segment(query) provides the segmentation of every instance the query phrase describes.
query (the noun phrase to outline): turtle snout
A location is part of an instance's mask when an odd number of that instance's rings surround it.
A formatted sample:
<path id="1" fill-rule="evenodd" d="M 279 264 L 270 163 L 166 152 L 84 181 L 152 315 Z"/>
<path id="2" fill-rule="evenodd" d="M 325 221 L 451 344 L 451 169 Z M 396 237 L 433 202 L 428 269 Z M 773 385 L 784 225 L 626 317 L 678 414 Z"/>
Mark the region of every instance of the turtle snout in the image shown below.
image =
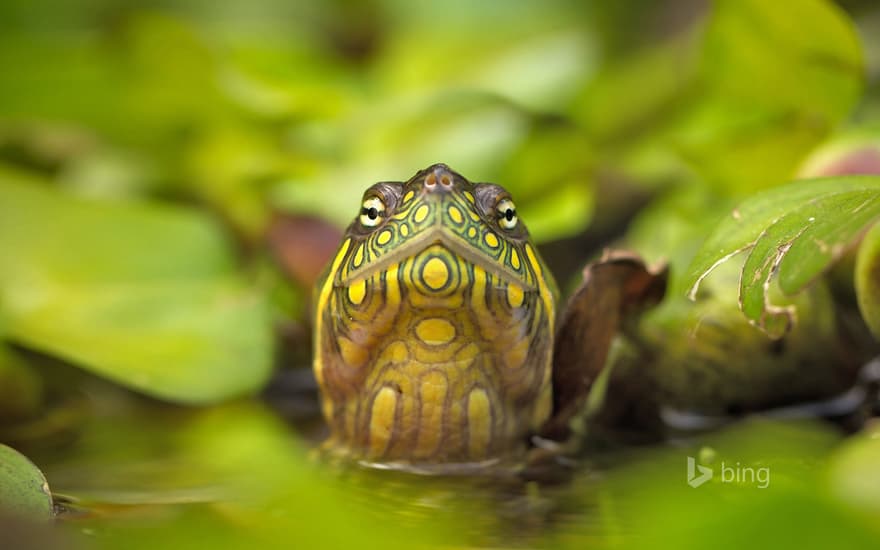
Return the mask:
<path id="1" fill-rule="evenodd" d="M 452 189 L 454 181 L 454 173 L 444 164 L 433 165 L 425 177 L 423 185 L 426 192 L 447 192 Z"/>

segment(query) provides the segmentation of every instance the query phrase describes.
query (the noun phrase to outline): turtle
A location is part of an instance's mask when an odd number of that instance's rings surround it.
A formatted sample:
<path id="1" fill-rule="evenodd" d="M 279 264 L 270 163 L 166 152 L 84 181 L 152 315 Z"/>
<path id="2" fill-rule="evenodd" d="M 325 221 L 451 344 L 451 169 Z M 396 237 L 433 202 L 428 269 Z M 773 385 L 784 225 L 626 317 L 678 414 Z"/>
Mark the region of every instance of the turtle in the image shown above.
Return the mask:
<path id="1" fill-rule="evenodd" d="M 405 181 L 383 181 L 370 186 L 363 195 L 359 210 L 315 288 L 313 370 L 321 395 L 321 410 L 331 432 L 325 446 L 370 463 L 419 465 L 492 463 L 519 454 L 537 436 L 563 440 L 568 435 L 567 422 L 580 407 L 602 364 L 619 320 L 635 307 L 659 301 L 666 281 L 662 269 L 650 271 L 636 258 L 623 254 L 605 258 L 602 263 L 614 285 L 584 285 L 560 312 L 558 286 L 535 245 L 509 191 L 494 183 L 473 183 L 444 164 L 434 164 Z M 602 277 L 602 270 L 591 272 L 593 281 Z"/>

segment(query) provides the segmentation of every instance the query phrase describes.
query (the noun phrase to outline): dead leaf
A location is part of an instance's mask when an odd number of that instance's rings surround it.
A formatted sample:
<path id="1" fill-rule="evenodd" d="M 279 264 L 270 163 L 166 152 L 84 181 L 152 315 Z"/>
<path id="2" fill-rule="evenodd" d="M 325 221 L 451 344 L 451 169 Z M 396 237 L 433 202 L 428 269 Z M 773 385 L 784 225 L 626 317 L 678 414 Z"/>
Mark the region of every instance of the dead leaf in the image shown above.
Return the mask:
<path id="1" fill-rule="evenodd" d="M 612 341 L 628 317 L 658 303 L 665 295 L 668 271 L 667 266 L 649 269 L 638 255 L 624 251 L 607 251 L 601 259 L 586 266 L 583 271 L 583 282 L 569 300 L 561 316 L 555 342 L 553 382 L 554 400 L 553 414 L 541 431 L 541 437 L 557 440 L 566 439 L 570 433 L 569 422 L 583 406 L 590 389 L 604 367 Z"/>

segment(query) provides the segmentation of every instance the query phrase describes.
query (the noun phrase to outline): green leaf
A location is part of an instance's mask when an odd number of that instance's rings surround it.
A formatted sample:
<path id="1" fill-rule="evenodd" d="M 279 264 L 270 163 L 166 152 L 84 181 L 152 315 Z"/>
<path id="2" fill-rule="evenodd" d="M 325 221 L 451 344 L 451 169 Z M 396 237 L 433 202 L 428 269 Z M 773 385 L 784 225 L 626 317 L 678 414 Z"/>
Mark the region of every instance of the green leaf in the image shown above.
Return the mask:
<path id="1" fill-rule="evenodd" d="M 31 519 L 46 520 L 52 517 L 53 511 L 53 504 L 47 481 L 41 471 L 27 458 L 15 450 L 0 443 L 0 509 Z"/>
<path id="2" fill-rule="evenodd" d="M 873 524 L 880 515 L 880 473 L 876 468 L 880 455 L 880 429 L 876 424 L 867 426 L 862 432 L 850 438 L 837 448 L 829 460 L 827 480 L 831 494 L 848 507 L 859 513 L 865 514 Z"/>
<path id="3" fill-rule="evenodd" d="M 859 249 L 855 269 L 855 286 L 860 312 L 876 338 L 880 339 L 880 224 L 875 224 L 865 237 Z"/>
<path id="4" fill-rule="evenodd" d="M 233 274 L 234 260 L 220 228 L 208 218 L 187 210 L 147 204 L 103 203 L 74 199 L 43 188 L 43 182 L 8 171 L 0 171 L 0 298 L 8 317 L 7 336 L 14 341 L 68 359 L 95 373 L 154 396 L 187 403 L 209 402 L 256 390 L 265 382 L 271 366 L 272 344 L 269 315 L 262 296 L 249 289 Z"/>
<path id="5" fill-rule="evenodd" d="M 880 178 L 866 175 L 800 181 L 755 195 L 743 203 L 717 225 L 696 255 L 687 273 L 686 280 L 690 297 L 695 298 L 701 281 L 716 267 L 740 252 L 751 249 L 740 276 L 740 305 L 747 318 L 773 337 L 780 337 L 794 319 L 795 311 L 790 307 L 777 307 L 770 303 L 768 296 L 771 278 L 778 274 L 780 289 L 788 296 L 797 293 L 823 272 L 880 214 Z"/>
<path id="6" fill-rule="evenodd" d="M 136 403 L 117 411 L 96 414 L 82 434 L 45 468 L 56 492 L 77 496 L 78 504 L 97 513 L 86 514 L 76 532 L 94 529 L 101 537 L 80 537 L 84 547 L 127 548 L 290 548 L 292 542 L 303 548 L 356 548 L 390 550 L 414 547 L 436 547 L 441 541 L 465 547 L 465 536 L 453 528 L 452 520 L 481 513 L 489 520 L 495 509 L 460 484 L 436 486 L 423 476 L 391 477 L 394 473 L 384 471 L 373 477 L 370 471 L 356 468 L 346 473 L 323 468 L 328 464 L 308 459 L 308 450 L 276 413 L 255 400 L 243 400 L 214 407 L 185 410 Z M 403 521 L 385 521 L 401 519 L 401 511 L 414 513 Z M 429 510 L 419 503 L 431 501 Z"/>
<path id="7" fill-rule="evenodd" d="M 675 146 L 693 166 L 710 180 L 724 185 L 728 190 L 741 193 L 745 189 L 791 178 L 803 156 L 848 115 L 860 98 L 864 85 L 864 70 L 861 49 L 855 28 L 839 8 L 824 0 L 805 0 L 798 3 L 797 17 L 793 19 L 790 5 L 785 3 L 756 0 L 720 0 L 714 3 L 702 51 L 700 86 L 706 90 L 674 137 Z"/>

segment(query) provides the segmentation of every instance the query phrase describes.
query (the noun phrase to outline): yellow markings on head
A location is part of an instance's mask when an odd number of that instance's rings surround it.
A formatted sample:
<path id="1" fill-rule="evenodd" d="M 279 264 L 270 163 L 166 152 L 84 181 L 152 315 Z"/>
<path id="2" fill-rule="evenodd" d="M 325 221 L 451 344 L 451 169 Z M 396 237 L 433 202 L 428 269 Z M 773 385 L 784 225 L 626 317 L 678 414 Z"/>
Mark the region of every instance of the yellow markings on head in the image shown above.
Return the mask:
<path id="1" fill-rule="evenodd" d="M 468 230 L 467 234 L 469 238 L 473 238 L 476 237 L 477 231 L 475 227 L 471 226 Z"/>
<path id="2" fill-rule="evenodd" d="M 474 211 L 469 209 L 468 214 L 472 221 L 476 222 L 480 222 L 481 221 L 479 215 Z"/>
<path id="3" fill-rule="evenodd" d="M 516 250 L 516 249 L 511 247 L 511 251 L 510 258 L 511 265 L 514 269 L 519 270 L 521 266 L 519 255 Z"/>
<path id="4" fill-rule="evenodd" d="M 339 347 L 341 356 L 347 367 L 354 368 L 358 368 L 364 365 L 369 358 L 369 352 L 363 347 L 357 344 L 348 338 L 343 336 L 338 336 L 337 340 Z"/>
<path id="5" fill-rule="evenodd" d="M 426 262 L 422 268 L 421 273 L 421 277 L 424 284 L 432 290 L 438 290 L 442 288 L 448 283 L 450 275 L 449 269 L 444 261 L 437 257 L 433 257 Z"/>
<path id="6" fill-rule="evenodd" d="M 480 266 L 474 266 L 473 273 L 474 278 L 471 291 L 471 306 L 474 311 L 480 313 L 486 309 L 486 272 Z"/>
<path id="7" fill-rule="evenodd" d="M 487 245 L 492 248 L 497 248 L 499 245 L 499 241 L 496 235 L 491 232 L 487 232 L 484 237 L 484 239 Z"/>
<path id="8" fill-rule="evenodd" d="M 379 457 L 383 455 L 393 434 L 395 427 L 395 415 L 397 403 L 397 392 L 393 389 L 389 387 L 383 387 L 378 393 L 372 403 L 369 433 L 370 449 L 372 456 Z"/>
<path id="9" fill-rule="evenodd" d="M 348 287 L 347 292 L 348 298 L 351 303 L 355 305 L 360 305 L 365 297 L 366 287 L 366 280 L 362 279 L 363 280 L 353 283 Z"/>
<path id="10" fill-rule="evenodd" d="M 491 404 L 485 389 L 474 389 L 469 393 L 467 410 L 468 428 L 468 449 L 471 459 L 478 459 L 486 456 L 491 438 Z"/>
<path id="11" fill-rule="evenodd" d="M 472 342 L 463 347 L 455 354 L 454 359 L 457 362 L 463 363 L 472 361 L 482 353 L 480 347 Z"/>
<path id="12" fill-rule="evenodd" d="M 460 209 L 454 205 L 449 205 L 448 210 L 448 214 L 450 218 L 454 223 L 459 224 L 463 223 L 464 219 L 462 213 Z"/>
<path id="13" fill-rule="evenodd" d="M 414 191 L 410 189 L 404 196 L 402 202 L 405 203 L 412 199 L 414 195 Z"/>
<path id="14" fill-rule="evenodd" d="M 353 259 L 353 265 L 356 269 L 363 263 L 364 257 L 364 245 L 359 245 L 355 251 Z"/>
<path id="15" fill-rule="evenodd" d="M 417 457 L 428 457 L 435 453 L 440 442 L 443 431 L 443 416 L 448 390 L 448 383 L 445 376 L 441 372 L 431 371 L 423 376 L 420 383 L 420 394 L 419 429 L 415 451 Z"/>
<path id="16" fill-rule="evenodd" d="M 474 203 L 475 203 L 475 199 L 473 195 L 473 194 L 468 191 L 463 191 L 463 195 L 469 202 Z"/>
<path id="17" fill-rule="evenodd" d="M 544 389 L 538 397 L 536 406 L 533 411 L 533 416 L 531 419 L 531 425 L 533 429 L 539 428 L 547 419 L 550 415 L 552 407 L 552 392 L 550 384 L 546 384 Z"/>
<path id="18" fill-rule="evenodd" d="M 510 306 L 514 308 L 520 307 L 523 303 L 524 299 L 524 291 L 522 287 L 518 285 L 510 282 L 507 286 L 507 300 Z"/>
<path id="19" fill-rule="evenodd" d="M 530 341 L 528 338 L 524 337 L 502 353 L 506 367 L 513 369 L 517 369 L 523 366 L 527 357 L 529 349 Z"/>
<path id="20" fill-rule="evenodd" d="M 380 245 L 384 245 L 391 241 L 392 235 L 392 231 L 386 228 L 378 234 L 376 238 L 376 242 Z"/>
<path id="21" fill-rule="evenodd" d="M 543 274 L 541 265 L 535 253 L 530 244 L 527 243 L 525 246 L 525 251 L 532 268 L 535 272 L 536 276 L 540 279 Z"/>
<path id="22" fill-rule="evenodd" d="M 385 299 L 384 304 L 385 308 L 394 311 L 399 307 L 401 300 L 401 296 L 398 276 L 399 276 L 399 265 L 393 265 L 387 269 L 385 279 Z"/>
<path id="23" fill-rule="evenodd" d="M 381 355 L 382 359 L 388 361 L 396 363 L 404 363 L 410 356 L 409 351 L 405 343 L 399 340 L 396 340 L 387 346 Z"/>
<path id="24" fill-rule="evenodd" d="M 547 316 L 550 334 L 554 334 L 555 314 L 555 308 L 553 296 L 544 278 L 541 264 L 536 254 L 531 245 L 527 243 L 525 247 L 526 254 L 528 261 L 535 273 L 540 293 L 541 298 L 544 303 L 547 310 Z"/>
<path id="25" fill-rule="evenodd" d="M 430 210 L 428 206 L 422 203 L 416 210 L 414 214 L 413 218 L 416 223 L 420 223 L 424 221 L 427 217 Z"/>
<path id="26" fill-rule="evenodd" d="M 345 239 L 332 262 L 330 270 L 318 296 L 316 311 L 317 313 L 315 323 L 315 335 L 323 335 L 323 320 L 324 314 L 327 310 L 327 303 L 332 293 L 331 291 L 334 280 L 341 264 L 347 253 L 351 243 L 351 239 Z M 323 364 L 320 358 L 323 355 L 317 347 L 321 345 L 321 338 L 315 338 L 315 359 L 312 367 L 319 382 L 323 382 Z"/>
<path id="27" fill-rule="evenodd" d="M 334 405 L 333 401 L 327 396 L 323 396 L 321 400 L 321 407 L 322 413 L 325 419 L 331 424 L 333 420 L 333 415 Z"/>
<path id="28" fill-rule="evenodd" d="M 453 324 L 446 319 L 438 318 L 430 318 L 421 321 L 416 325 L 415 330 L 417 338 L 426 344 L 431 345 L 442 345 L 450 342 L 456 337 L 456 330 Z"/>
<path id="29" fill-rule="evenodd" d="M 403 237 L 407 237 L 409 233 L 409 226 L 406 224 L 401 224 L 399 228 L 400 235 Z"/>

